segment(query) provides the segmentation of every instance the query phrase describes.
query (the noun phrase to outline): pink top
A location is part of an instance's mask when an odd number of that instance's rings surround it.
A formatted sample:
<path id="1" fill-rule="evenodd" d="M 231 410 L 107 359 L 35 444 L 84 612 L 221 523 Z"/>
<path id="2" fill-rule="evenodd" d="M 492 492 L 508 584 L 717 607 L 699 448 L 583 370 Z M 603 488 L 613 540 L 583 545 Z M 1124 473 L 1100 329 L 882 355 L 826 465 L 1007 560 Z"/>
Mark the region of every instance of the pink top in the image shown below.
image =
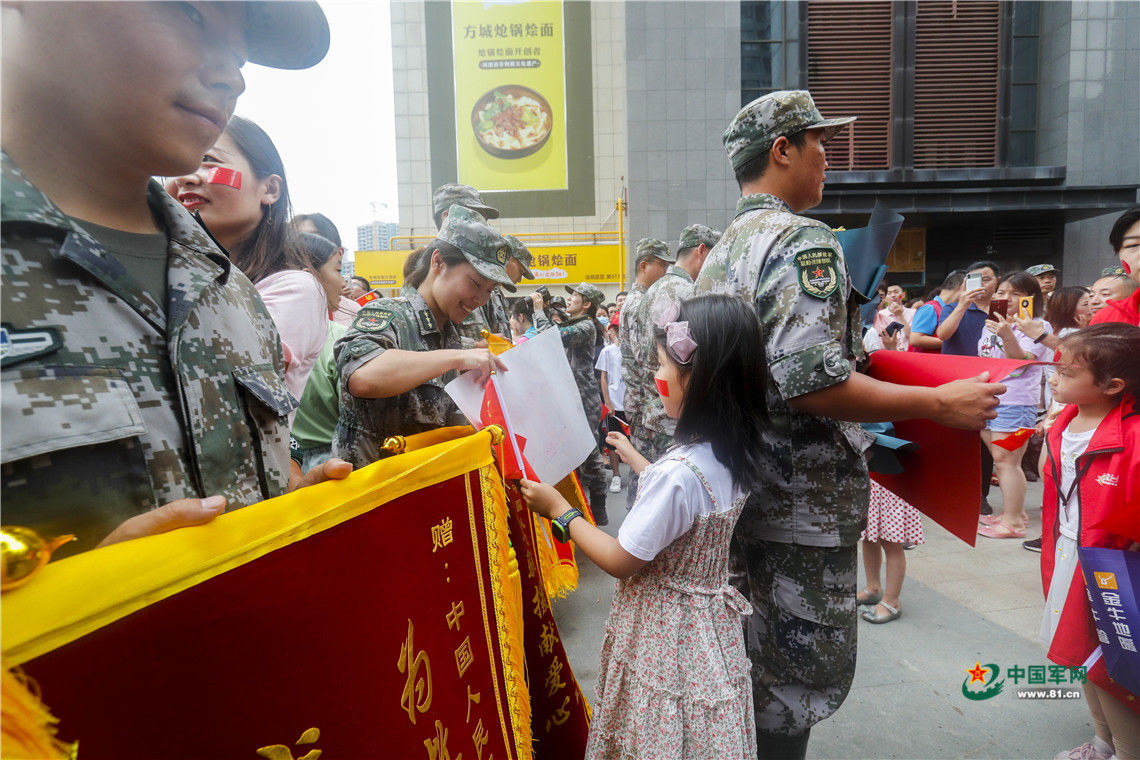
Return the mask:
<path id="1" fill-rule="evenodd" d="M 270 275 L 257 282 L 255 286 L 268 309 L 280 334 L 286 361 L 285 383 L 290 393 L 299 399 L 327 336 L 329 320 L 326 297 L 323 288 L 313 274 L 300 270 L 284 270 Z M 290 415 L 290 426 L 294 418 Z"/>
<path id="2" fill-rule="evenodd" d="M 337 309 L 330 313 L 330 317 L 332 321 L 349 328 L 354 320 L 357 313 L 363 307 L 354 300 L 341 296 L 338 305 Z"/>

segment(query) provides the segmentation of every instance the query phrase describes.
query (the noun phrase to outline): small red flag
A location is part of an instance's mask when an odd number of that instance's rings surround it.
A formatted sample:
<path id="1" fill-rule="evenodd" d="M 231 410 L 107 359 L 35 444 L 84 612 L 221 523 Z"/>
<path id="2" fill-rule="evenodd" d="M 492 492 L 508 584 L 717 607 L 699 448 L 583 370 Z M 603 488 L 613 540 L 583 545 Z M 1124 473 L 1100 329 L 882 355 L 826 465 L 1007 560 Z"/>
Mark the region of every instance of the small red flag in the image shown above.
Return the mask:
<path id="1" fill-rule="evenodd" d="M 362 306 L 363 306 L 370 302 L 379 298 L 379 295 L 374 291 L 370 291 L 357 299 L 357 303 Z"/>
<path id="2" fill-rule="evenodd" d="M 992 443 L 1005 449 L 1011 451 L 1015 451 L 1027 442 L 1035 432 L 1033 428 L 1022 428 L 1006 436 L 993 439 Z"/>
<path id="3" fill-rule="evenodd" d="M 494 424 L 502 428 L 505 434 L 501 449 L 501 463 L 504 479 L 511 480 L 525 478 L 529 480 L 540 481 L 524 454 L 526 439 L 522 436 L 514 434 L 506 420 L 495 380 L 493 376 L 486 384 L 480 411 L 480 421 L 483 426 Z"/>

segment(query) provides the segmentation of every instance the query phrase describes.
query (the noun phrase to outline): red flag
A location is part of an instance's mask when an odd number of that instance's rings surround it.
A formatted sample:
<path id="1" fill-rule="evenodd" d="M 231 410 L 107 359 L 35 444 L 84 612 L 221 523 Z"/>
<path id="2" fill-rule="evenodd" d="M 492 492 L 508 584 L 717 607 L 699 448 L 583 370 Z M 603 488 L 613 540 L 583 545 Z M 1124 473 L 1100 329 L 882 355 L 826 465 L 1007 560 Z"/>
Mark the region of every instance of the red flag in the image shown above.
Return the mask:
<path id="1" fill-rule="evenodd" d="M 374 291 L 370 291 L 357 299 L 357 303 L 362 306 L 367 304 L 372 301 L 379 299 L 380 296 Z"/>
<path id="2" fill-rule="evenodd" d="M 918 444 L 916 452 L 898 456 L 906 470 L 899 474 L 873 473 L 873 478 L 971 546 L 975 546 L 980 502 L 980 439 L 977 431 L 951 429 L 928 420 L 917 419 L 894 422 L 896 436 Z M 1043 362 L 893 351 L 875 351 L 870 358 L 868 374 L 880 380 L 907 385 L 933 387 L 949 381 L 975 376 L 984 371 L 989 371 L 991 382 L 998 381 L 1024 366 Z"/>
<path id="3" fill-rule="evenodd" d="M 1009 451 L 1015 451 L 1023 445 L 1031 438 L 1035 431 L 1033 428 L 1022 428 L 1002 438 L 995 438 L 992 442 L 993 444 Z"/>
<path id="4" fill-rule="evenodd" d="M 501 455 L 500 460 L 505 481 L 523 478 L 525 473 L 526 479 L 536 481 L 540 480 L 525 457 L 524 452 L 526 441 L 524 437 L 514 434 L 506 419 L 494 375 L 486 384 L 480 412 L 480 421 L 483 426 L 494 424 L 502 428 L 505 434 L 503 442 L 500 446 Z"/>

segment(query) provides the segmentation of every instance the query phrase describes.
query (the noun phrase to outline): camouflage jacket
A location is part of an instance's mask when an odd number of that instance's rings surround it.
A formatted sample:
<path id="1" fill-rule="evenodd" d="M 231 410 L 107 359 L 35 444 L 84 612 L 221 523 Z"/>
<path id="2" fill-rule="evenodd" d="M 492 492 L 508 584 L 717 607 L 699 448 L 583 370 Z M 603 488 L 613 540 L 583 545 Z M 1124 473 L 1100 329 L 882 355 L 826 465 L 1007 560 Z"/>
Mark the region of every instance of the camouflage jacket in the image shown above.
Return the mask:
<path id="1" fill-rule="evenodd" d="M 289 469 L 287 415 L 296 405 L 283 383 L 284 361 L 275 325 L 251 283 L 237 270 L 181 205 L 152 180 L 146 200 L 168 236 L 166 304 L 155 303 L 123 265 L 33 186 L 4 154 L 2 208 L 3 289 L 2 496 L 5 523 L 29 526 L 48 536 L 71 533 L 78 537 L 63 554 L 91 549 L 123 520 L 177 499 L 223 495 L 232 510 L 284 493 Z"/>
<path id="2" fill-rule="evenodd" d="M 594 317 L 587 315 L 572 320 L 566 323 L 557 325 L 572 373 L 579 391 L 587 420 L 592 430 L 596 428 L 600 420 L 602 403 L 599 382 L 595 373 L 595 352 L 597 337 L 597 323 Z"/>
<path id="3" fill-rule="evenodd" d="M 655 386 L 654 377 L 659 366 L 654 328 L 657 319 L 673 304 L 677 304 L 693 295 L 694 282 L 687 271 L 672 263 L 665 274 L 648 289 L 642 303 L 646 328 L 645 343 L 639 354 L 638 374 L 643 386 L 639 390 L 642 408 L 642 426 L 652 433 L 674 436 L 676 428 L 676 420 L 667 416 L 663 404 Z"/>
<path id="4" fill-rule="evenodd" d="M 706 259 L 695 285 L 695 293 L 725 292 L 737 295 L 755 306 L 764 333 L 770 379 L 767 401 L 771 424 L 764 437 L 768 448 L 763 485 L 753 493 L 738 526 L 738 537 L 817 546 L 847 546 L 856 542 L 865 523 L 870 484 L 862 453 L 869 440 L 859 425 L 795 411 L 786 400 L 845 381 L 852 371 L 850 359 L 862 356 L 858 307 L 849 305 L 851 286 L 841 248 L 830 228 L 820 222 L 793 214 L 781 200 L 772 195 L 753 195 L 740 199 L 735 219 Z"/>
<path id="5" fill-rule="evenodd" d="M 619 346 L 622 362 L 622 376 L 626 387 L 625 406 L 626 418 L 634 431 L 640 430 L 641 422 L 641 415 L 643 404 L 638 383 L 638 367 L 635 358 L 635 347 L 645 336 L 645 329 L 637 320 L 639 307 L 645 296 L 647 289 L 635 281 L 623 304 L 619 319 Z"/>
<path id="6" fill-rule="evenodd" d="M 411 351 L 424 351 L 461 348 L 460 338 L 453 323 L 447 322 L 441 329 L 423 298 L 417 291 L 408 297 L 378 299 L 363 307 L 346 334 L 337 341 L 334 351 L 340 386 L 340 414 L 333 442 L 333 453 L 360 468 L 386 456 L 381 448 L 386 437 L 397 435 L 409 435 L 453 424 L 463 424 L 464 417 L 442 387 L 459 373 L 450 371 L 398 396 L 373 399 L 357 398 L 348 391 L 348 380 L 354 371 L 389 348 Z"/>

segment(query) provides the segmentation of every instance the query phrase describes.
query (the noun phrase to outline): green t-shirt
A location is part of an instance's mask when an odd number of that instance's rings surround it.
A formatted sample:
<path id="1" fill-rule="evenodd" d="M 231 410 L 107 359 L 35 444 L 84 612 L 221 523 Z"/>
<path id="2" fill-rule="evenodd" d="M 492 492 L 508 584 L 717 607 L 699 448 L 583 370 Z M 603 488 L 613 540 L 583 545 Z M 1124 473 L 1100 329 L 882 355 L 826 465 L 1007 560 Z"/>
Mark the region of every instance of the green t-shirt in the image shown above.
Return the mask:
<path id="1" fill-rule="evenodd" d="M 143 234 L 126 232 L 102 226 L 84 220 L 72 219 L 91 235 L 111 255 L 121 263 L 138 283 L 144 292 L 162 309 L 166 308 L 168 240 L 164 233 Z"/>
<path id="2" fill-rule="evenodd" d="M 336 341 L 347 332 L 348 327 L 331 321 L 326 341 L 317 358 L 303 392 L 291 432 L 297 443 L 303 449 L 331 445 L 339 415 L 338 375 L 333 350 Z"/>

